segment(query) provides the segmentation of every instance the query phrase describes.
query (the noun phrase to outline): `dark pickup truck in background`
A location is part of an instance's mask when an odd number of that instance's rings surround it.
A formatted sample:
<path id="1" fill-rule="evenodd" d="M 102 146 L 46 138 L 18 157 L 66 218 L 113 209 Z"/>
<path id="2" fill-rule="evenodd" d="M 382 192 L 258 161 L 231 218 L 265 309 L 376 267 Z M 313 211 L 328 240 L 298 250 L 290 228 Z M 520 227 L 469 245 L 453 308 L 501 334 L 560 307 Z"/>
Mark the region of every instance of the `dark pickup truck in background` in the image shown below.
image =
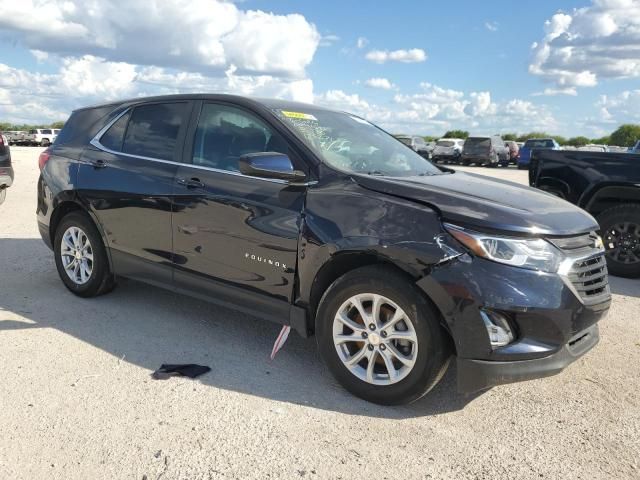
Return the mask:
<path id="1" fill-rule="evenodd" d="M 576 151 L 534 150 L 529 171 L 529 181 L 530 185 L 561 197 L 585 210 L 596 217 L 601 228 L 601 234 L 606 251 L 608 269 L 611 274 L 624 277 L 640 277 L 640 155 L 634 154 Z"/>

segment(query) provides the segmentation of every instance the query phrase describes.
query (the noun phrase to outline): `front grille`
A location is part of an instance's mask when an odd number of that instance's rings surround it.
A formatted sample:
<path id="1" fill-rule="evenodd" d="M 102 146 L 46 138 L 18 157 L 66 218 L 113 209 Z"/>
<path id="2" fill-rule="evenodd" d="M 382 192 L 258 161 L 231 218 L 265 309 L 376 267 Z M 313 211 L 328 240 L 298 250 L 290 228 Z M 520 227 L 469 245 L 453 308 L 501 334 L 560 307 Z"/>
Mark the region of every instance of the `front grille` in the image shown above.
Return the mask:
<path id="1" fill-rule="evenodd" d="M 575 291 L 585 303 L 594 304 L 608 299 L 610 295 L 608 276 L 604 251 L 598 245 L 598 236 L 593 233 L 573 237 L 555 238 L 549 240 L 564 252 L 568 258 L 576 258 L 565 276 Z"/>
<path id="2" fill-rule="evenodd" d="M 574 287 L 583 299 L 592 299 L 609 294 L 608 283 L 608 275 L 604 253 L 587 259 L 582 259 L 575 262 L 569 273 L 568 277 Z"/>

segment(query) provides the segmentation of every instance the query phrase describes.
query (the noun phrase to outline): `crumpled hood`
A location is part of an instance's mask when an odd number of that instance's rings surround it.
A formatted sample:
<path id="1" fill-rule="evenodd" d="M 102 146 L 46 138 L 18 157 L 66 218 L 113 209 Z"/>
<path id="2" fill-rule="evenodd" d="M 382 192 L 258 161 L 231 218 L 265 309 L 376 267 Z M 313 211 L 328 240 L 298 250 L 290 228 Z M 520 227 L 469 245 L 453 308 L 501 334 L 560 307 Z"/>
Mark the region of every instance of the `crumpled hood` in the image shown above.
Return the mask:
<path id="1" fill-rule="evenodd" d="M 443 220 L 471 227 L 529 234 L 558 235 L 572 235 L 597 230 L 598 225 L 591 215 L 571 204 L 550 194 L 511 182 L 463 172 L 449 174 L 426 176 L 400 177 L 354 176 L 354 180 L 360 185 L 368 189 L 425 203 L 441 212 Z"/>

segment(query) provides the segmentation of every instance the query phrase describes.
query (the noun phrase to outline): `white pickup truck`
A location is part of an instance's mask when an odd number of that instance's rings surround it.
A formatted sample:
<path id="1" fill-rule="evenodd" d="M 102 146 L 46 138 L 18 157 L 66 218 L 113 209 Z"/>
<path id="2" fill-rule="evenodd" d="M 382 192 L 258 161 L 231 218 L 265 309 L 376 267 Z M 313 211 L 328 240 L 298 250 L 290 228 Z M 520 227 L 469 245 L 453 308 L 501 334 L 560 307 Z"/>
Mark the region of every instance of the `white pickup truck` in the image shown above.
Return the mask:
<path id="1" fill-rule="evenodd" d="M 60 130 L 58 129 L 52 129 L 34 129 L 30 130 L 25 139 L 26 143 L 33 145 L 37 145 L 46 147 L 53 143 L 58 134 Z"/>

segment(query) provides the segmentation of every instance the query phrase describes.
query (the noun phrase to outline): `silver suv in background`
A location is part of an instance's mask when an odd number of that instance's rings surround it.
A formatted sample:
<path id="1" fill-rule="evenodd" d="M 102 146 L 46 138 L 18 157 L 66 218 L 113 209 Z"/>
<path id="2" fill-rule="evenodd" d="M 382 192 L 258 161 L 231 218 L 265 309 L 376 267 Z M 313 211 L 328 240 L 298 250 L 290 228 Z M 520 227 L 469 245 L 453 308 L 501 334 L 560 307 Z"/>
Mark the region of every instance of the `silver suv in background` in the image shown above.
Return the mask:
<path id="1" fill-rule="evenodd" d="M 434 148 L 433 142 L 426 143 L 423 138 L 418 136 L 413 136 L 397 135 L 396 138 L 401 142 L 411 148 L 417 153 L 424 158 L 429 159 L 432 157 L 432 153 Z"/>
<path id="2" fill-rule="evenodd" d="M 4 133 L 7 138 L 10 145 L 21 145 L 26 142 L 27 132 L 25 131 L 8 131 Z"/>
<path id="3" fill-rule="evenodd" d="M 457 138 L 442 138 L 436 142 L 434 150 L 432 155 L 435 162 L 442 161 L 449 163 L 458 163 L 464 146 L 464 140 Z"/>

